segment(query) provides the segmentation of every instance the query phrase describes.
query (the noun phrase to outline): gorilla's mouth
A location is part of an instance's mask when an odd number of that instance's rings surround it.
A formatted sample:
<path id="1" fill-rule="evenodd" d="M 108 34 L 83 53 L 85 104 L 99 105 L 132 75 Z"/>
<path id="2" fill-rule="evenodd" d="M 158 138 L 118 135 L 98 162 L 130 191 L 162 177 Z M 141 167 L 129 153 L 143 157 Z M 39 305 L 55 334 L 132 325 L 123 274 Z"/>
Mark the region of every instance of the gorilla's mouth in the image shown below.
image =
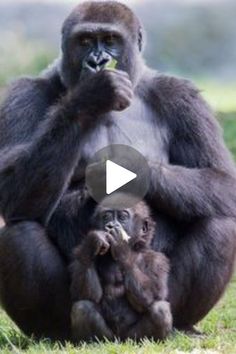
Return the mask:
<path id="1" fill-rule="evenodd" d="M 98 72 L 103 69 L 104 69 L 104 68 L 109 61 L 108 60 L 104 58 L 105 59 L 103 59 L 98 63 L 93 62 L 95 61 L 87 61 L 85 64 L 85 68 L 86 68 L 91 71 L 94 72 Z"/>

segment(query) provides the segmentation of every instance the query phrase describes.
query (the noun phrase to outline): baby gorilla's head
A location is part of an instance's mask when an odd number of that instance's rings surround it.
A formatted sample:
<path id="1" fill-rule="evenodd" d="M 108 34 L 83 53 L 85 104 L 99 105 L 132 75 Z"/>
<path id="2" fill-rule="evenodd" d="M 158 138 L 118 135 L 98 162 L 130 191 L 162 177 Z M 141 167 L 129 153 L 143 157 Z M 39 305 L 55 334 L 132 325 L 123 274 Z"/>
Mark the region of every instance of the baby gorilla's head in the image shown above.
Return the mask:
<path id="1" fill-rule="evenodd" d="M 123 200 L 127 200 L 127 198 L 133 198 L 132 196 L 128 196 L 121 193 L 117 193 L 105 198 L 96 208 L 93 218 L 93 226 L 98 229 L 106 231 L 113 229 L 118 229 L 123 235 L 125 241 L 128 241 L 130 246 L 135 249 L 141 249 L 139 248 L 149 247 L 153 238 L 155 229 L 155 223 L 151 215 L 150 209 L 144 201 L 138 202 L 131 207 L 126 208 L 118 201 Z"/>

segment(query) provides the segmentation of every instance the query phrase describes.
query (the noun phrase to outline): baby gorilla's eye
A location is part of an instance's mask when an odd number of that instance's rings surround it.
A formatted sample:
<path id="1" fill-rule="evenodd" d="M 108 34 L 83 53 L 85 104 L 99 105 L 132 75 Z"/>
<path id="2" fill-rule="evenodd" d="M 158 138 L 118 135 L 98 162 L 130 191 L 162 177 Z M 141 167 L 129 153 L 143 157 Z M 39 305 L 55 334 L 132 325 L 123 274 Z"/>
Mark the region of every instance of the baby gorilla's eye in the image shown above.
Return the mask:
<path id="1" fill-rule="evenodd" d="M 119 212 L 118 217 L 121 222 L 123 221 L 123 222 L 127 220 L 129 217 L 129 216 L 128 212 L 124 211 L 120 211 L 122 212 Z"/>
<path id="2" fill-rule="evenodd" d="M 113 220 L 113 216 L 111 212 L 106 212 L 103 216 L 103 221 L 105 224 Z"/>

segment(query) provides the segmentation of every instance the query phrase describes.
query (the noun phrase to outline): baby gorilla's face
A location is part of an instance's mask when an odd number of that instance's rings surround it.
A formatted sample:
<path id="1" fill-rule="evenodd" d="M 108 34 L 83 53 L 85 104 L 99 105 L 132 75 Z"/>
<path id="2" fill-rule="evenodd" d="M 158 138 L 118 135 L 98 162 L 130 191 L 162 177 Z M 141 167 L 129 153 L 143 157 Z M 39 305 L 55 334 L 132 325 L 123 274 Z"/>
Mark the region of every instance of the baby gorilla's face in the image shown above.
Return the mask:
<path id="1" fill-rule="evenodd" d="M 100 226 L 101 224 L 103 230 L 108 230 L 114 228 L 118 228 L 122 227 L 127 233 L 131 234 L 133 230 L 132 229 L 132 216 L 129 210 L 128 209 L 124 210 L 116 210 L 107 209 L 103 210 L 102 210 L 99 216 L 100 220 Z"/>
<path id="2" fill-rule="evenodd" d="M 150 222 L 150 217 L 145 217 L 134 208 L 130 208 L 119 210 L 101 207 L 97 208 L 95 215 L 95 223 L 97 227 L 101 230 L 108 231 L 115 229 L 120 230 L 123 234 L 125 240 L 125 233 L 130 237 L 127 240 L 132 247 L 142 247 L 149 246 L 153 236 L 153 229 Z"/>

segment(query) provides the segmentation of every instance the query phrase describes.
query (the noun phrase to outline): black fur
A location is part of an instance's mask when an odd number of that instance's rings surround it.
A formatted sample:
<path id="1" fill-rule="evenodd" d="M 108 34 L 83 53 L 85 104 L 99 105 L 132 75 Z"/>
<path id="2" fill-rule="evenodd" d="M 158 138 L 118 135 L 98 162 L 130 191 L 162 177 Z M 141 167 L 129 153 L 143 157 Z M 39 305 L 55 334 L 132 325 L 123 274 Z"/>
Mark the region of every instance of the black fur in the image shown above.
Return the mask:
<path id="1" fill-rule="evenodd" d="M 125 6 L 114 2 L 90 2 L 78 7 L 65 24 L 63 38 L 64 48 L 62 60 L 40 78 L 20 79 L 10 88 L 0 112 L 0 210 L 6 221 L 6 226 L 1 230 L 0 243 L 0 293 L 2 304 L 13 319 L 26 333 L 55 338 L 68 338 L 68 328 L 70 308 L 69 288 L 66 265 L 72 250 L 80 240 L 93 211 L 93 202 L 80 197 L 84 192 L 84 169 L 89 158 L 102 147 L 111 143 L 129 144 L 141 151 L 152 167 L 152 185 L 146 199 L 152 207 L 159 229 L 153 243 L 154 249 L 166 253 L 171 263 L 169 282 L 169 299 L 171 303 L 175 327 L 188 329 L 203 318 L 221 297 L 232 274 L 235 256 L 236 234 L 236 189 L 235 166 L 223 140 L 218 124 L 197 90 L 188 81 L 159 74 L 144 66 L 138 46 L 140 24 Z M 94 22 L 119 27 L 122 35 L 126 33 L 119 70 L 104 70 L 85 82 L 79 81 L 79 75 L 67 60 L 71 53 L 66 46 L 71 27 L 78 22 L 81 26 L 81 12 L 85 26 Z M 60 325 L 55 326 L 55 318 L 59 319 Z M 137 41 L 129 39 L 135 34 Z"/>
<path id="2" fill-rule="evenodd" d="M 165 339 L 172 329 L 172 317 L 170 309 L 170 305 L 167 301 L 168 291 L 167 283 L 169 270 L 169 261 L 163 254 L 152 250 L 151 245 L 154 236 L 155 226 L 148 207 L 144 202 L 140 202 L 134 207 L 122 210 L 104 208 L 101 203 L 97 208 L 91 221 L 94 229 L 87 234 L 80 245 L 74 251 L 75 258 L 71 265 L 72 280 L 71 285 L 71 293 L 73 302 L 72 315 L 72 329 L 75 340 L 81 340 L 102 339 L 106 337 L 110 339 L 117 338 L 123 340 L 130 338 L 138 340 L 147 337 L 157 339 Z M 123 240 L 121 229 L 130 237 L 128 241 Z"/>

